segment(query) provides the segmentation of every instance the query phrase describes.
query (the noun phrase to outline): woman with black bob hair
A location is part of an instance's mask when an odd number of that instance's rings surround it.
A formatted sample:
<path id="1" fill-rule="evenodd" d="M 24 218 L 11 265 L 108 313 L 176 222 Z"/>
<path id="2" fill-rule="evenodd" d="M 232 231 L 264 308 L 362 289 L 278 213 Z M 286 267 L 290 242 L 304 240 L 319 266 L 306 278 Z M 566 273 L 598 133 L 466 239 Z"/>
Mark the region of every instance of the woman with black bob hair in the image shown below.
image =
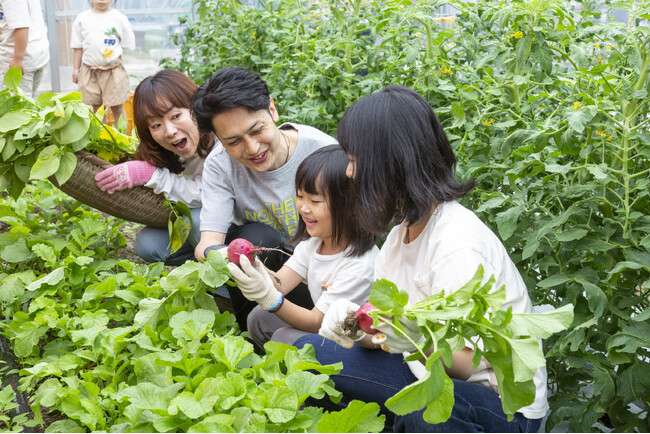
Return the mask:
<path id="1" fill-rule="evenodd" d="M 522 278 L 500 240 L 473 212 L 456 202 L 471 190 L 473 182 L 462 183 L 454 177 L 456 158 L 439 120 L 427 102 L 416 92 L 406 87 L 393 85 L 363 98 L 347 110 L 338 127 L 338 141 L 351 159 L 346 174 L 354 180 L 352 188 L 354 215 L 362 229 L 375 234 L 382 233 L 395 223 L 375 260 L 374 279 L 387 279 L 409 294 L 409 303 L 415 303 L 444 290 L 448 292 L 459 289 L 473 277 L 480 264 L 485 270 L 484 284 L 492 274 L 495 280 L 494 288 L 506 287 L 506 300 L 502 308 L 522 313 L 532 311 L 532 305 Z M 347 315 L 356 311 L 360 305 L 347 300 L 337 300 L 327 311 L 318 334 L 310 334 L 297 340 L 294 346 L 313 345 L 320 364 L 343 362 L 343 371 L 331 378 L 347 400 L 356 399 L 380 404 L 388 429 L 394 432 L 536 432 L 548 408 L 546 393 L 546 371 L 541 367 L 535 374 L 536 395 L 533 404 L 520 409 L 509 423 L 503 412 L 494 371 L 483 357 L 475 369 L 472 362 L 474 350 L 468 347 L 454 353 L 452 366 L 444 367 L 454 383 L 454 406 L 449 421 L 435 425 L 424 422 L 422 410 L 405 415 L 396 415 L 385 408 L 385 401 L 406 386 L 423 377 L 426 371 L 421 361 L 405 361 L 404 357 L 417 350 L 412 342 L 418 342 L 422 336 L 415 321 L 399 318 L 409 338 L 395 333 L 390 325 L 381 322 L 377 328 L 387 336 L 382 345 L 374 343 L 370 336 L 342 327 Z"/>

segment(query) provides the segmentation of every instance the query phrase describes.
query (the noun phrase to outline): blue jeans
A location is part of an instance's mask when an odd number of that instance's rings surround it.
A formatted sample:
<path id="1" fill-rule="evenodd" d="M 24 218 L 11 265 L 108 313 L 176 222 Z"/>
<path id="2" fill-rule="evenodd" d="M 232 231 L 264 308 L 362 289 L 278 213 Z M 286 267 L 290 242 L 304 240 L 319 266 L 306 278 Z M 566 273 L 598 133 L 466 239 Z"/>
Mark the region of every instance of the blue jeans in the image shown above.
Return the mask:
<path id="1" fill-rule="evenodd" d="M 170 241 L 168 228 L 157 228 L 146 226 L 136 234 L 134 245 L 135 253 L 145 261 L 150 263 L 157 262 L 163 262 L 167 265 L 181 265 L 188 260 L 194 260 L 194 249 L 200 240 L 200 214 L 201 208 L 192 208 L 191 212 L 193 224 L 186 242 L 182 245 L 180 249 L 173 254 L 170 253 L 169 243 Z"/>
<path id="2" fill-rule="evenodd" d="M 386 414 L 386 429 L 396 432 L 538 432 L 542 419 L 529 420 L 520 413 L 516 413 L 512 422 L 507 422 L 507 416 L 503 413 L 499 395 L 489 389 L 473 383 L 453 379 L 455 401 L 451 416 L 446 422 L 434 425 L 425 422 L 422 416 L 424 409 L 402 416 L 390 412 L 384 405 L 385 401 L 406 386 L 417 380 L 410 370 L 400 354 L 392 354 L 379 350 L 369 350 L 356 345 L 350 351 L 316 334 L 310 334 L 298 339 L 294 344 L 298 349 L 306 344 L 313 344 L 318 361 L 323 365 L 343 362 L 343 368 L 340 374 L 331 376 L 338 390 L 345 396 L 343 403 L 356 399 L 366 402 L 375 402 L 380 405 L 382 414 Z"/>

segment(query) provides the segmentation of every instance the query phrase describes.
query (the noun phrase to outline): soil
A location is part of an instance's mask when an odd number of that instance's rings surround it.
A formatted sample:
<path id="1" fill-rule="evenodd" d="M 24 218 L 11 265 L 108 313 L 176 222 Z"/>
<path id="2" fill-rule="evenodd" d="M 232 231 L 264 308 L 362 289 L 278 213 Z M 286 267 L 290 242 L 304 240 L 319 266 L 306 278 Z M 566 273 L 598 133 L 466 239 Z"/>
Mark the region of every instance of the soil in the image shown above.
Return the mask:
<path id="1" fill-rule="evenodd" d="M 342 323 L 341 327 L 343 331 L 346 335 L 351 336 L 357 336 L 361 330 L 358 318 L 351 314 L 346 317 Z"/>

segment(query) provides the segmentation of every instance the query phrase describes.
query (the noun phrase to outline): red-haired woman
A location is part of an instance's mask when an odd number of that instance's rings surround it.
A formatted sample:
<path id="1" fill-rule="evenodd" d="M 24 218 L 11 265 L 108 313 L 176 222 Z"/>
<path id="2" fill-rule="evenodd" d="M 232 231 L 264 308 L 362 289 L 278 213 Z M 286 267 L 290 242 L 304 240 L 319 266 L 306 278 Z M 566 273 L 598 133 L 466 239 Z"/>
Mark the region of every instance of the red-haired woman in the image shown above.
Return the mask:
<path id="1" fill-rule="evenodd" d="M 179 265 L 194 257 L 194 249 L 200 238 L 201 185 L 204 160 L 216 141 L 211 134 L 201 134 L 187 107 L 198 86 L 189 77 L 176 70 L 163 70 L 144 79 L 136 88 L 133 101 L 135 125 L 140 141 L 136 154 L 137 160 L 119 164 L 103 171 L 94 177 L 99 188 L 111 194 L 115 191 L 140 186 L 152 188 L 155 193 L 162 193 L 170 200 L 183 202 L 191 208 L 193 226 L 187 241 L 176 253 L 170 255 L 168 229 L 145 227 L 136 235 L 135 252 L 147 262 L 163 262 L 168 265 Z"/>

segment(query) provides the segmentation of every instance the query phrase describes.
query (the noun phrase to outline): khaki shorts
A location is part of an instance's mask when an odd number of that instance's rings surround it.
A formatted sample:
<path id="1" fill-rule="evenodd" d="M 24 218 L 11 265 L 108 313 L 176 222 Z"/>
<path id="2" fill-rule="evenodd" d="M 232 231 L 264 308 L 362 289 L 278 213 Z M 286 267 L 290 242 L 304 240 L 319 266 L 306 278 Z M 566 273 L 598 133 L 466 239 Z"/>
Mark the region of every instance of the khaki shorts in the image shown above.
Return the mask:
<path id="1" fill-rule="evenodd" d="M 81 64 L 78 80 L 79 91 L 82 95 L 82 100 L 85 104 L 94 105 L 99 105 L 104 104 L 105 108 L 121 105 L 129 99 L 130 95 L 130 87 L 128 75 L 124 67 L 121 58 L 109 65 L 92 67 L 85 64 Z"/>

